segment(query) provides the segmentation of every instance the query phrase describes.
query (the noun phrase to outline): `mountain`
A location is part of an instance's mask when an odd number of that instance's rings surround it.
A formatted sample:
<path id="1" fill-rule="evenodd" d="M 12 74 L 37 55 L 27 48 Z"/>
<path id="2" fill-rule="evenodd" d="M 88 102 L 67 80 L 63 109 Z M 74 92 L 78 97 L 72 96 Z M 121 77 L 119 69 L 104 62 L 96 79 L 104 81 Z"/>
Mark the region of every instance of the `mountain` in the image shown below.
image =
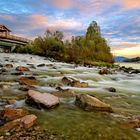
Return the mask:
<path id="1" fill-rule="evenodd" d="M 135 62 L 140 63 L 140 57 L 134 57 L 136 58 L 132 58 L 124 60 L 124 62 Z"/>
<path id="2" fill-rule="evenodd" d="M 121 56 L 115 56 L 114 58 L 115 62 L 123 62 L 127 60 L 128 60 L 128 58 Z"/>

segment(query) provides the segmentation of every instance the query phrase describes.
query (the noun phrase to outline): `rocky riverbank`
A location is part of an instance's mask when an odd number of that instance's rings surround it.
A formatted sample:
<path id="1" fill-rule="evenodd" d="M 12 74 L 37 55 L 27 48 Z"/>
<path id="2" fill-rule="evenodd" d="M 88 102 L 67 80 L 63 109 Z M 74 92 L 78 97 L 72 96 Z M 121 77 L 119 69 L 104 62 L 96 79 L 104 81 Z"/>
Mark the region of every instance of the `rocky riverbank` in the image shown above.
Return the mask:
<path id="1" fill-rule="evenodd" d="M 140 135 L 137 131 L 140 125 L 138 100 L 140 96 L 139 92 L 140 70 L 136 69 L 116 66 L 111 68 L 103 67 L 91 67 L 76 66 L 73 64 L 69 64 L 57 62 L 52 62 L 41 57 L 28 55 L 12 54 L 2 54 L 0 62 L 0 109 L 1 111 L 0 116 L 1 134 L 0 139 L 4 139 L 15 140 L 20 138 L 25 139 L 45 139 L 43 140 L 52 139 L 92 139 L 103 138 L 108 140 L 113 138 L 117 140 L 123 137 L 125 139 L 137 139 Z M 113 127 L 119 134 L 118 138 L 114 136 L 114 132 L 109 131 Z M 106 133 L 103 132 L 104 128 L 106 128 Z M 127 135 L 128 131 L 131 136 Z M 79 131 L 75 130 L 79 127 Z M 96 135 L 95 130 L 98 131 Z M 108 123 L 110 120 L 110 126 Z M 101 125 L 101 120 L 103 124 Z"/>

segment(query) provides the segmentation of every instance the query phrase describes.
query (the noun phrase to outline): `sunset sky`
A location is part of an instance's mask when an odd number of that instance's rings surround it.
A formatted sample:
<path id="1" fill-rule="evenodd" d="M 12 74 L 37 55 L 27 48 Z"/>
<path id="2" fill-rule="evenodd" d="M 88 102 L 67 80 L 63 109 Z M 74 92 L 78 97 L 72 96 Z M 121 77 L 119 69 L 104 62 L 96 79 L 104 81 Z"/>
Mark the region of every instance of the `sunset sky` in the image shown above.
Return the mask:
<path id="1" fill-rule="evenodd" d="M 83 35 L 91 21 L 97 21 L 101 28 L 102 34 L 107 40 L 109 44 L 114 55 L 120 55 L 130 57 L 140 56 L 140 0 L 0 0 L 0 23 L 5 25 L 12 30 L 12 33 L 18 35 L 33 38 L 39 35 L 43 35 L 43 34 L 47 28 L 56 29 L 60 29 L 58 30 L 65 32 L 66 38 L 70 38 L 73 35 Z"/>

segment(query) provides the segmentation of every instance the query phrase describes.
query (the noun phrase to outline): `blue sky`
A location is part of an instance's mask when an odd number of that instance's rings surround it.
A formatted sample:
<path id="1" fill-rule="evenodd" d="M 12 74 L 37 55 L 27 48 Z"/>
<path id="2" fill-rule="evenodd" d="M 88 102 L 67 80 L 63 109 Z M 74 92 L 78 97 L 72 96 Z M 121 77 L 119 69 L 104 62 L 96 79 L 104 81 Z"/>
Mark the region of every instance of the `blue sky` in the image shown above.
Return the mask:
<path id="1" fill-rule="evenodd" d="M 11 29 L 13 34 L 14 34 L 31 38 L 34 38 L 39 35 L 43 35 L 46 29 L 59 30 L 64 31 L 66 38 L 70 38 L 73 35 L 81 35 L 85 33 L 88 26 L 92 20 L 97 21 L 101 28 L 102 34 L 107 40 L 109 44 L 114 55 L 121 55 L 125 56 L 132 57 L 140 55 L 140 0 L 5 0 L 0 0 L 0 23 L 5 25 Z"/>

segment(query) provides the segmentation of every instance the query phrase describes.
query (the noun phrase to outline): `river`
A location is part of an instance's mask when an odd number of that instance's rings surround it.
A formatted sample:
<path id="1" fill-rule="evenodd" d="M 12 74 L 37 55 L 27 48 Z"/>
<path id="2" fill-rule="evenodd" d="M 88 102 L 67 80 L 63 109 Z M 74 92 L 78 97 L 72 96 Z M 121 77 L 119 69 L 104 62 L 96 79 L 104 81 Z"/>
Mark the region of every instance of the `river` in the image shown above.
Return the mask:
<path id="1" fill-rule="evenodd" d="M 74 104 L 75 98 L 60 98 L 61 103 L 58 107 L 51 110 L 44 109 L 40 110 L 33 108 L 25 104 L 25 100 L 23 99 L 18 101 L 15 105 L 17 107 L 27 107 L 30 111 L 38 116 L 38 123 L 43 127 L 41 128 L 46 128 L 57 133 L 63 134 L 66 140 L 140 140 L 140 132 L 135 129 L 125 129 L 121 128 L 119 124 L 125 120 L 129 118 L 136 118 L 140 117 L 140 74 L 129 74 L 121 72 L 116 72 L 115 74 L 103 75 L 98 75 L 99 68 L 95 67 L 90 68 L 81 66 L 75 66 L 74 64 L 70 64 L 58 62 L 54 62 L 47 60 L 43 57 L 35 56 L 31 55 L 15 54 L 10 54 L 0 53 L 0 64 L 12 63 L 15 67 L 10 71 L 14 71 L 15 68 L 20 65 L 30 67 L 26 64 L 33 64 L 37 69 L 31 68 L 30 72 L 25 73 L 25 75 L 32 75 L 36 77 L 39 83 L 35 86 L 36 90 L 43 92 L 50 92 L 56 91 L 56 87 L 61 83 L 61 79 L 65 76 L 68 77 L 72 77 L 77 79 L 88 83 L 88 88 L 79 88 L 67 86 L 63 86 L 64 90 L 68 88 L 74 91 L 78 94 L 80 93 L 87 94 L 91 94 L 107 103 L 111 104 L 111 105 L 115 113 L 108 114 L 110 113 L 92 112 L 87 112 L 79 108 Z M 0 97 L 7 96 L 11 97 L 14 96 L 21 96 L 25 94 L 25 92 L 19 90 L 19 86 L 17 82 L 15 82 L 17 76 L 9 74 L 0 75 L 0 81 L 5 82 L 14 83 L 11 87 L 3 92 L 0 92 Z M 105 89 L 109 87 L 113 87 L 118 91 L 115 93 L 110 92 Z M 44 64 L 47 66 L 41 67 L 37 67 L 38 64 Z M 132 67 L 132 63 L 130 66 Z M 2 109 L 2 105 L 0 108 Z"/>

